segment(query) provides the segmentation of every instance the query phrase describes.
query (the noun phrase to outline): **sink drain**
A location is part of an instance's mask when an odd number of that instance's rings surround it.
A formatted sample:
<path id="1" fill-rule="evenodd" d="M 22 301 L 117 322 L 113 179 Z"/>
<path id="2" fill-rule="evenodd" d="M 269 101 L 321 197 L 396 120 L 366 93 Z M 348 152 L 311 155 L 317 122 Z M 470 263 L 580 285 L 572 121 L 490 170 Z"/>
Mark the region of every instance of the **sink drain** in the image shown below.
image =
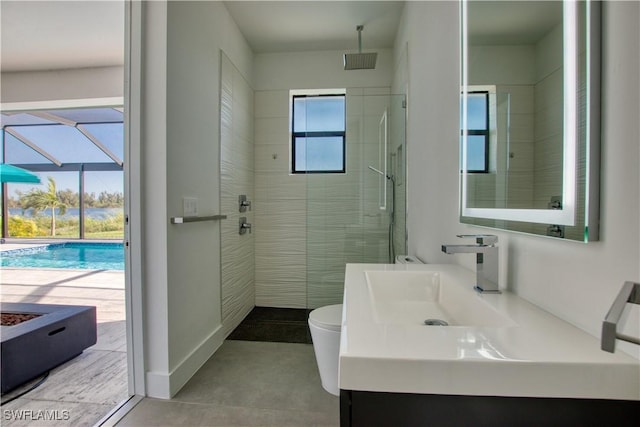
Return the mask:
<path id="1" fill-rule="evenodd" d="M 433 326 L 448 326 L 448 322 L 445 321 L 440 319 L 428 319 L 424 321 L 425 326 L 426 325 Z"/>

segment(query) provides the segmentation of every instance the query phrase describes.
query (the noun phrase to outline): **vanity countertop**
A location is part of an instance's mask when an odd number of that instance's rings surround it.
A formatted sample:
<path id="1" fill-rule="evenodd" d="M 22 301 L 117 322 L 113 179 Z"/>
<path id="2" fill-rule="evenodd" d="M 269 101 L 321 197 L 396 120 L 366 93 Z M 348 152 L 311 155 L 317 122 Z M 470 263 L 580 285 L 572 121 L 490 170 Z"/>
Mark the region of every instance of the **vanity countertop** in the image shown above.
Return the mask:
<path id="1" fill-rule="evenodd" d="M 345 390 L 462 395 L 583 398 L 640 400 L 640 361 L 620 351 L 609 353 L 602 351 L 597 338 L 507 291 L 500 294 L 479 294 L 472 290 L 475 273 L 456 265 L 366 264 L 348 264 L 346 270 L 340 355 L 339 386 Z M 445 286 L 455 286 L 464 298 L 495 311 L 498 319 L 508 319 L 503 323 L 489 322 L 479 326 L 425 326 L 422 322 L 382 321 L 373 304 L 372 290 L 365 273 L 377 271 L 401 272 L 406 271 L 435 272 Z"/>

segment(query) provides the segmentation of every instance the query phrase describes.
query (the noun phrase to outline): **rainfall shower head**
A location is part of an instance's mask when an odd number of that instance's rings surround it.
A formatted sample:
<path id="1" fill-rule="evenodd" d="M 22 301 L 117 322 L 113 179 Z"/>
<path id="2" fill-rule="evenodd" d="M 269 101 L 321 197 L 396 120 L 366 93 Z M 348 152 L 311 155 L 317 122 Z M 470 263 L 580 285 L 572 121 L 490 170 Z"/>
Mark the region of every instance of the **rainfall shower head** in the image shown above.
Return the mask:
<path id="1" fill-rule="evenodd" d="M 362 46 L 361 33 L 363 29 L 363 25 L 357 26 L 359 51 L 358 53 L 350 53 L 344 54 L 343 61 L 344 59 L 344 70 L 376 69 L 375 68 L 377 56 L 377 53 L 374 52 L 370 53 L 362 53 Z"/>
<path id="2" fill-rule="evenodd" d="M 377 56 L 377 53 L 352 53 L 350 54 L 344 54 L 344 70 L 376 69 L 375 68 Z"/>

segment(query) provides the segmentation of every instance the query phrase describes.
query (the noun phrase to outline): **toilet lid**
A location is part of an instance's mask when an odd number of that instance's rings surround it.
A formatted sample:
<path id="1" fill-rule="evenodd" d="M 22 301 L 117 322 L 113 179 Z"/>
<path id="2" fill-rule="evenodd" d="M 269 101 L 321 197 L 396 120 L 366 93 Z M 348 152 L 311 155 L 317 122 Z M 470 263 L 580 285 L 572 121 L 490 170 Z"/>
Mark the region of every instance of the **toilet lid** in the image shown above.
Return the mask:
<path id="1" fill-rule="evenodd" d="M 342 311 L 343 305 L 340 304 L 322 307 L 314 310 L 309 314 L 309 321 L 319 327 L 336 331 L 340 331 L 342 320 Z"/>

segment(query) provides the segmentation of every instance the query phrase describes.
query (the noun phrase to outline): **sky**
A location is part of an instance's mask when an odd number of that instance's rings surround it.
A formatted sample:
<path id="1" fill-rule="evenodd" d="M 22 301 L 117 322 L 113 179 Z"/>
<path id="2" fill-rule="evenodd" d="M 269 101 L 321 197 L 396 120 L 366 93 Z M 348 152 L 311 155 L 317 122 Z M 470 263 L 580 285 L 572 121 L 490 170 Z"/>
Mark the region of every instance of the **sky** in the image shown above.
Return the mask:
<path id="1" fill-rule="evenodd" d="M 63 164 L 74 163 L 115 163 L 112 159 L 95 145 L 77 129 L 72 126 L 58 124 L 48 125 L 18 126 L 12 126 L 13 130 Z M 11 164 L 52 164 L 52 162 L 9 133 L 1 132 L 5 156 L 3 162 Z M 79 192 L 79 172 L 35 172 L 41 178 L 41 184 L 30 184 L 8 183 L 8 195 L 16 198 L 16 190 L 25 193 L 36 188 L 46 190 L 48 186 L 48 177 L 53 177 L 56 183 L 57 191 L 70 189 L 74 192 Z M 108 123 L 84 124 L 85 128 L 118 159 L 123 160 L 124 154 L 123 122 Z M 106 171 L 104 172 L 85 172 L 85 192 L 98 194 L 103 191 L 111 193 L 124 193 L 123 171 Z"/>

